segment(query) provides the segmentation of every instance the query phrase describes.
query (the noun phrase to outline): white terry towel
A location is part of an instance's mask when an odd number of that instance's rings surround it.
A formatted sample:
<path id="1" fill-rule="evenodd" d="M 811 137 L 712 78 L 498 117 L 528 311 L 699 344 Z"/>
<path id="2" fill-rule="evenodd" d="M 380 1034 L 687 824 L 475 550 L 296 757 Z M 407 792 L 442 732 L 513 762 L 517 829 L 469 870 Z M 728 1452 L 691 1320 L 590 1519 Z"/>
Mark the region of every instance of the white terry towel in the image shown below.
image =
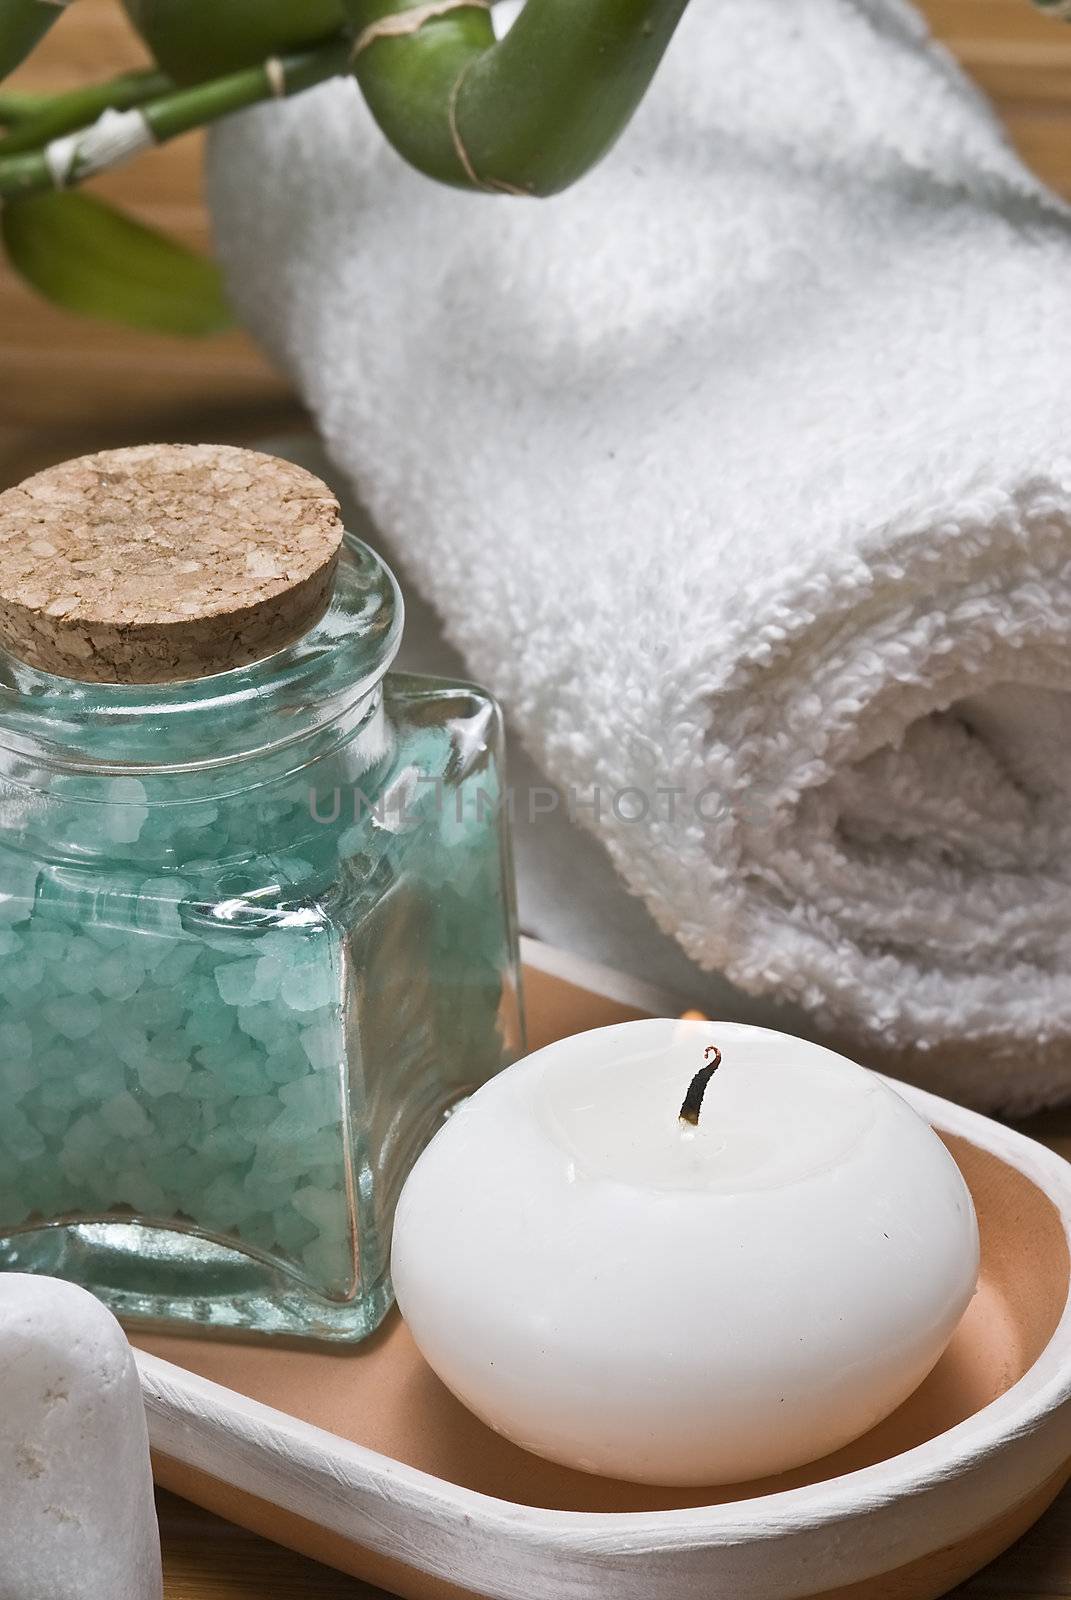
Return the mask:
<path id="1" fill-rule="evenodd" d="M 1067 211 L 1023 170 L 985 106 L 900 0 L 693 0 L 645 105 L 610 157 L 573 191 L 543 204 L 451 192 L 412 174 L 384 144 L 348 83 L 229 123 L 215 139 L 209 184 L 221 251 L 242 314 L 298 382 L 337 461 L 437 609 L 473 673 L 503 698 L 513 726 L 558 786 L 604 803 L 597 830 L 625 881 L 694 960 L 742 987 L 802 1004 L 821 1026 L 941 1063 L 939 1083 L 981 1103 L 1026 1107 L 1071 1094 L 1071 860 L 1071 228 Z"/>

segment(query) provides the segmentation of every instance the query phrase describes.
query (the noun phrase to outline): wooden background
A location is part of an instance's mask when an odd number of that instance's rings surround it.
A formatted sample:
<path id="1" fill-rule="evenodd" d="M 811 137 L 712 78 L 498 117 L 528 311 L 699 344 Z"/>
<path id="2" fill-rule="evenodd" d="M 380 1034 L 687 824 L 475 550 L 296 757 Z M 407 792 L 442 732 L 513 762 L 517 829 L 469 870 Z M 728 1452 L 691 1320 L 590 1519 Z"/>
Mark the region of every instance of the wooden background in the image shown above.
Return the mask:
<path id="1" fill-rule="evenodd" d="M 237 333 L 199 343 L 130 333 L 100 323 L 78 320 L 44 304 L 0 266 L 0 488 L 51 462 L 92 449 L 153 439 L 246 441 L 305 421 L 301 407 L 247 339 Z M 922 7 L 936 30 L 997 104 L 1014 142 L 1026 160 L 1056 189 L 1071 199 L 1071 28 L 1041 16 L 1025 0 L 925 0 Z M 160 1496 L 168 1600 L 367 1600 L 374 1591 L 231 1528 L 170 1496 Z M 63 87 L 111 75 L 145 59 L 128 29 L 116 0 L 78 0 L 11 85 Z M 209 247 L 208 225 L 200 197 L 200 140 L 191 137 L 144 157 L 96 186 L 145 219 L 202 248 Z M 1030 1600 L 1071 1595 L 1071 1489 L 1026 1539 L 958 1592 L 959 1600 Z M 1030 1130 L 1071 1155 L 1070 1115 L 1042 1119 Z"/>

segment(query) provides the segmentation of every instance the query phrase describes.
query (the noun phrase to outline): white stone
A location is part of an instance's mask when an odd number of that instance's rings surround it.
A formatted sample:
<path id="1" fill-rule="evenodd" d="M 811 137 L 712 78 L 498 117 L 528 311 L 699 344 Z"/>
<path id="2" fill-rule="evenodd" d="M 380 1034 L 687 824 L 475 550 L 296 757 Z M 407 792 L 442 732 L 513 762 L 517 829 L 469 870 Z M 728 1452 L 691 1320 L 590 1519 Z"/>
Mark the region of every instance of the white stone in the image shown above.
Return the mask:
<path id="1" fill-rule="evenodd" d="M 119 1324 L 100 1302 L 78 1287 L 49 1278 L 17 1274 L 0 1275 L 0 1600 L 162 1600 L 162 1578 L 145 1417 L 134 1358 Z"/>

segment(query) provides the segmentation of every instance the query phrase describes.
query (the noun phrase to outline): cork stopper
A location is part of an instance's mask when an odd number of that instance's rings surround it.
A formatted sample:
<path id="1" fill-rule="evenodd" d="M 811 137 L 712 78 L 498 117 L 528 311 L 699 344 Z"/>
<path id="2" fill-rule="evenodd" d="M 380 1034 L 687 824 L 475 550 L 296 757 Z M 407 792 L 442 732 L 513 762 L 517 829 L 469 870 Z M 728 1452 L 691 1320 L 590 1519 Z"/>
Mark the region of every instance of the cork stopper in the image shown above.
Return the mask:
<path id="1" fill-rule="evenodd" d="M 0 643 L 23 661 L 51 673 L 88 681 L 119 683 L 167 682 L 201 677 L 260 660 L 301 636 L 324 613 L 330 598 L 342 535 L 338 502 L 323 482 L 295 464 L 258 452 L 220 445 L 149 445 L 99 452 L 51 467 L 0 494 Z"/>

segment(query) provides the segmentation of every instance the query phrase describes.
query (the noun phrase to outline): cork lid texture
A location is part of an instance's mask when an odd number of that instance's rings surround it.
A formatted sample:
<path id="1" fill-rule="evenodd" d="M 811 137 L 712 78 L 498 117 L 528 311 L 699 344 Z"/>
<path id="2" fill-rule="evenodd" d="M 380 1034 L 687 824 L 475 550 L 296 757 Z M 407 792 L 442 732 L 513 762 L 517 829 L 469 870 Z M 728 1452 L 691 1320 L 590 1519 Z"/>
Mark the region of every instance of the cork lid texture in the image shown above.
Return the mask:
<path id="1" fill-rule="evenodd" d="M 148 445 L 101 452 L 51 467 L 0 494 L 0 644 L 23 661 L 44 671 L 89 682 L 158 683 L 202 677 L 260 660 L 307 632 L 329 604 L 343 531 L 336 499 L 322 481 L 296 465 L 256 451 L 217 445 Z"/>

